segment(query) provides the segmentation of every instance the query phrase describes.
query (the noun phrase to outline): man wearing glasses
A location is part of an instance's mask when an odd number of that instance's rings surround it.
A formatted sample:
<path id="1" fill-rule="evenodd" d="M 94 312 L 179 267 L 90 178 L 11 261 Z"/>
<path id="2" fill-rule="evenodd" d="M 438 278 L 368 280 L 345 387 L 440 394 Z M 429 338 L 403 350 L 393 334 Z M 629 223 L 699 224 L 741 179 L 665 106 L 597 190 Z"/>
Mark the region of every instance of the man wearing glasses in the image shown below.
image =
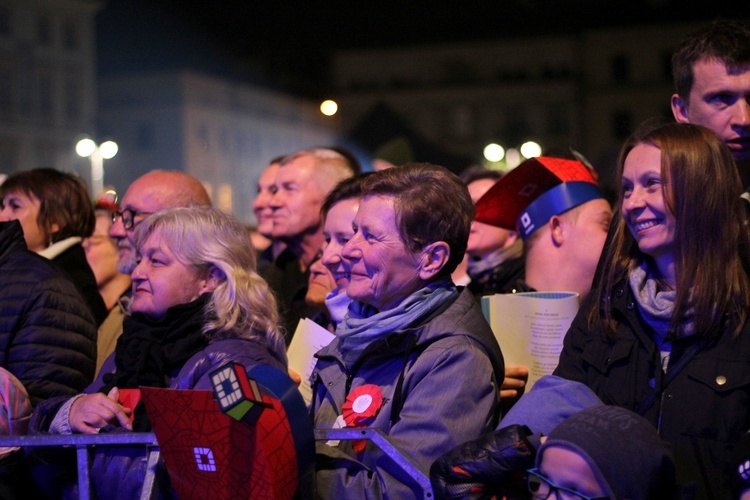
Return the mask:
<path id="1" fill-rule="evenodd" d="M 137 258 L 134 242 L 134 230 L 149 215 L 161 209 L 194 206 L 211 206 L 211 201 L 203 185 L 195 178 L 185 173 L 173 171 L 152 171 L 137 179 L 130 185 L 122 199 L 121 211 L 114 212 L 109 234 L 116 242 L 118 253 L 117 269 L 121 273 L 130 275 L 137 265 Z M 101 387 L 100 375 L 114 371 L 114 356 L 111 355 L 116 345 L 116 340 L 122 332 L 122 323 L 117 314 L 114 319 L 98 331 L 99 357 L 97 379 L 90 387 Z M 123 306 L 118 302 L 120 308 L 119 317 L 123 319 L 125 311 Z"/>
<path id="2" fill-rule="evenodd" d="M 154 171 L 146 174 L 137 179 L 130 185 L 122 199 L 122 211 L 114 213 L 113 222 L 109 235 L 116 240 L 118 251 L 118 270 L 122 273 L 131 274 L 137 263 L 133 237 L 135 228 L 149 215 L 161 209 L 194 206 L 211 206 L 211 201 L 204 187 L 197 179 L 183 172 L 169 171 Z"/>

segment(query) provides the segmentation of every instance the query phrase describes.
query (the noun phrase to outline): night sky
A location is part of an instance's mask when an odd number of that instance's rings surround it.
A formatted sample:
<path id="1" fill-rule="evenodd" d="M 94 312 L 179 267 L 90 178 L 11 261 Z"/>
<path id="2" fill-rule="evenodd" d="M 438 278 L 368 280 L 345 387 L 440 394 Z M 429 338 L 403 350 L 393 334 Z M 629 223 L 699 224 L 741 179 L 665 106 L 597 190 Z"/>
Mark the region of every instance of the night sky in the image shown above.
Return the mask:
<path id="1" fill-rule="evenodd" d="M 98 16 L 99 66 L 103 73 L 125 70 L 162 68 L 175 65 L 189 66 L 276 86 L 310 97 L 320 97 L 328 86 L 331 55 L 337 50 L 499 39 L 533 33 L 575 33 L 584 28 L 683 21 L 710 20 L 720 17 L 750 17 L 750 1 L 643 0 L 470 0 L 461 2 L 415 1 L 388 2 L 362 1 L 334 2 L 263 2 L 256 0 L 109 0 Z"/>

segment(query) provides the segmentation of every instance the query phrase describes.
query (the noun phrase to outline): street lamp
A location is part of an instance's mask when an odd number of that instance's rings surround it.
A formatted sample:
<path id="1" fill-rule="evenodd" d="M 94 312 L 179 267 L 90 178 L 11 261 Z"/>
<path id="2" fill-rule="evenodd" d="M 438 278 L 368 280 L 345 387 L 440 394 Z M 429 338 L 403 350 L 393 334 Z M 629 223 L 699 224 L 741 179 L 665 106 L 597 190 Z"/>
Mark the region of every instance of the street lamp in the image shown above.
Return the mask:
<path id="1" fill-rule="evenodd" d="M 104 160 L 113 158 L 118 153 L 118 145 L 113 141 L 106 141 L 98 145 L 91 138 L 86 138 L 79 141 L 76 145 L 76 153 L 81 157 L 86 158 L 90 158 L 91 166 L 91 183 L 92 197 L 96 198 L 103 191 L 104 169 L 103 164 Z"/>
<path id="2" fill-rule="evenodd" d="M 483 155 L 485 159 L 492 164 L 501 164 L 494 167 L 506 172 L 511 170 L 527 159 L 542 155 L 542 148 L 538 143 L 531 141 L 526 141 L 518 148 L 514 147 L 506 148 L 497 143 L 491 143 L 486 145 L 483 151 Z"/>
<path id="3" fill-rule="evenodd" d="M 326 100 L 321 103 L 320 108 L 321 113 L 327 116 L 331 116 L 335 115 L 338 109 L 338 104 L 333 100 Z"/>

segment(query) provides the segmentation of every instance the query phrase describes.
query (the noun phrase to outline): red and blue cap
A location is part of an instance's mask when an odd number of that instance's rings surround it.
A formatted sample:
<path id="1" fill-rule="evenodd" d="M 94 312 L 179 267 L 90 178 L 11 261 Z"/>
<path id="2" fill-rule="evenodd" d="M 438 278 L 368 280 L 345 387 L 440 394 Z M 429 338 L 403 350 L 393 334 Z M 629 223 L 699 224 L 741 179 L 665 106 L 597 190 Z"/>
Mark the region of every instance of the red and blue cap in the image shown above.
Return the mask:
<path id="1" fill-rule="evenodd" d="M 597 184 L 597 176 L 593 169 L 579 160 L 575 160 L 541 156 L 527 160 L 505 175 L 486 193 L 477 201 L 475 221 L 503 228 L 517 230 L 524 241 L 553 217 L 582 204 L 595 199 L 604 198 Z"/>

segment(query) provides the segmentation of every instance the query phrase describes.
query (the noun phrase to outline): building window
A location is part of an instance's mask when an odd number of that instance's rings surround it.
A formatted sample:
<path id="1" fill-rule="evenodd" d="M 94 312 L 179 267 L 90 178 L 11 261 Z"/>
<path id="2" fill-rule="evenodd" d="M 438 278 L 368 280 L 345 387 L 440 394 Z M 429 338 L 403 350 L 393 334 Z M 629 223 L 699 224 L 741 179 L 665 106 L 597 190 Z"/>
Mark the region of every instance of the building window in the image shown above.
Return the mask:
<path id="1" fill-rule="evenodd" d="M 65 94 L 64 98 L 65 102 L 65 117 L 68 121 L 75 122 L 80 118 L 80 107 L 82 106 L 80 89 L 78 80 L 72 76 L 68 76 L 65 83 Z"/>
<path id="2" fill-rule="evenodd" d="M 614 56 L 611 63 L 612 67 L 612 77 L 614 82 L 621 83 L 627 83 L 630 79 L 630 62 L 627 56 L 621 54 Z"/>
<path id="3" fill-rule="evenodd" d="M 475 69 L 464 60 L 450 60 L 445 63 L 444 73 L 445 75 L 445 83 L 450 84 L 470 84 L 478 80 Z"/>
<path id="4" fill-rule="evenodd" d="M 54 168 L 56 161 L 56 157 L 58 150 L 57 145 L 53 142 L 45 140 L 41 140 L 35 144 L 35 148 L 36 157 L 35 164 L 43 168 Z"/>
<path id="5" fill-rule="evenodd" d="M 0 6 L 0 36 L 6 36 L 10 35 L 11 31 L 11 16 L 9 8 L 7 7 Z"/>
<path id="6" fill-rule="evenodd" d="M 230 137 L 228 129 L 226 127 L 222 127 L 219 132 L 219 146 L 221 154 L 225 156 L 229 156 L 231 152 L 230 147 Z"/>
<path id="7" fill-rule="evenodd" d="M 672 51 L 662 53 L 661 58 L 662 76 L 665 81 L 672 81 Z"/>
<path id="8" fill-rule="evenodd" d="M 14 172 L 18 166 L 17 164 L 19 155 L 19 146 L 16 138 L 12 137 L 0 137 L 0 164 L 2 167 L 4 172 Z"/>
<path id="9" fill-rule="evenodd" d="M 200 123 L 196 130 L 196 141 L 197 145 L 202 151 L 206 152 L 210 150 L 211 148 L 208 126 L 204 123 Z"/>
<path id="10" fill-rule="evenodd" d="M 52 79 L 49 74 L 44 73 L 38 76 L 38 93 L 39 113 L 41 117 L 48 118 L 52 117 L 54 108 L 53 99 L 53 90 Z"/>
<path id="11" fill-rule="evenodd" d="M 51 21 L 49 17 L 45 15 L 42 15 L 37 18 L 37 30 L 36 37 L 39 44 L 43 46 L 49 46 L 52 40 L 52 25 Z"/>
<path id="12" fill-rule="evenodd" d="M 451 116 L 452 133 L 453 137 L 461 139 L 468 139 L 472 137 L 474 133 L 474 116 L 472 109 L 468 106 L 458 106 L 451 110 Z"/>
<path id="13" fill-rule="evenodd" d="M 72 51 L 77 49 L 79 45 L 79 39 L 78 26 L 72 21 L 66 21 L 63 26 L 63 39 L 62 39 L 64 48 Z"/>
<path id="14" fill-rule="evenodd" d="M 619 141 L 627 138 L 633 132 L 633 118 L 631 112 L 624 110 L 614 111 L 612 118 L 612 129 L 614 138 Z"/>
<path id="15" fill-rule="evenodd" d="M 527 110 L 521 106 L 512 106 L 507 109 L 505 114 L 506 118 L 503 129 L 502 136 L 509 145 L 516 146 L 527 140 L 532 134 L 533 129 L 528 120 L 527 115 Z"/>
<path id="16" fill-rule="evenodd" d="M 566 104 L 562 103 L 552 103 L 547 106 L 546 115 L 547 113 L 547 132 L 551 135 L 565 135 L 569 133 L 569 127 L 568 110 Z"/>
<path id="17" fill-rule="evenodd" d="M 12 88 L 13 82 L 13 78 L 12 71 L 7 68 L 0 68 L 0 116 L 8 117 L 12 114 L 13 100 L 13 92 Z"/>
<path id="18" fill-rule="evenodd" d="M 145 151 L 153 150 L 155 143 L 155 131 L 152 123 L 146 122 L 142 122 L 137 126 L 136 138 L 137 146 L 140 150 Z"/>

